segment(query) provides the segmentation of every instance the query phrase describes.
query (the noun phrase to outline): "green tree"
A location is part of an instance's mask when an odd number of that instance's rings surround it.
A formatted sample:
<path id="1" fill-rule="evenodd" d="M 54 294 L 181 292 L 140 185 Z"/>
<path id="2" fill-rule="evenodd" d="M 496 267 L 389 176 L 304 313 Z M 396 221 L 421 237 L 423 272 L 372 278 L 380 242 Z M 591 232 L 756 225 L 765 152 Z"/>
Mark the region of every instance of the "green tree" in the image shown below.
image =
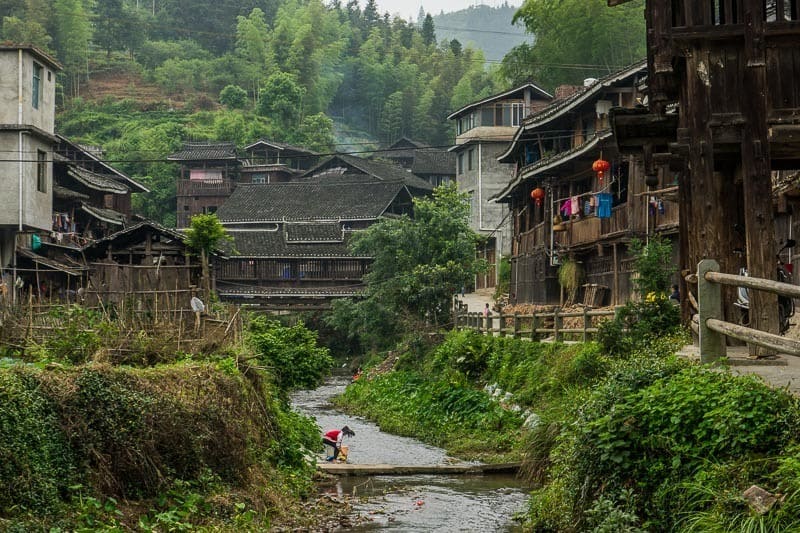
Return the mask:
<path id="1" fill-rule="evenodd" d="M 86 9 L 82 0 L 55 0 L 53 6 L 55 37 L 55 48 L 66 70 L 68 92 L 73 96 L 78 96 L 80 74 L 85 72 L 89 49 L 89 44 L 92 38 L 92 26 Z"/>
<path id="2" fill-rule="evenodd" d="M 644 58 L 646 54 L 644 8 L 644 0 L 637 0 L 609 9 L 606 0 L 526 0 L 515 15 L 513 21 L 523 21 L 527 31 L 536 37 L 534 46 L 520 49 L 516 55 L 523 55 L 528 65 L 528 78 L 550 87 L 565 83 L 577 83 L 589 76 L 603 76 Z M 519 80 L 520 73 L 515 70 L 505 69 L 504 74 L 512 74 Z M 520 67 L 520 61 L 515 59 L 515 67 Z"/>
<path id="3" fill-rule="evenodd" d="M 436 40 L 434 24 L 432 16 L 428 13 L 426 15 L 422 25 L 421 33 L 422 33 L 424 43 L 429 46 L 435 44 Z"/>
<path id="4" fill-rule="evenodd" d="M 216 214 L 198 214 L 191 217 L 190 227 L 185 232 L 185 242 L 188 247 L 200 253 L 206 297 L 206 302 L 210 293 L 210 278 L 208 264 L 208 258 L 210 253 L 219 246 L 222 242 L 232 240 L 225 229 L 220 222 Z"/>
<path id="5" fill-rule="evenodd" d="M 43 26 L 37 22 L 32 20 L 26 20 L 24 21 L 16 17 L 12 16 L 3 18 L 2 31 L 2 39 L 16 43 L 22 43 L 35 45 L 45 50 L 49 50 L 52 42 L 52 39 Z"/>
<path id="6" fill-rule="evenodd" d="M 305 92 L 305 88 L 298 83 L 295 76 L 286 72 L 276 72 L 265 81 L 264 86 L 259 93 L 257 112 L 263 116 L 268 116 L 284 127 L 291 128 L 297 124 L 303 114 L 302 103 Z"/>
<path id="7" fill-rule="evenodd" d="M 123 48 L 123 37 L 126 25 L 128 23 L 122 0 L 103 0 L 97 3 L 95 10 L 95 35 L 94 42 L 106 51 L 107 55 L 110 55 L 111 51 Z"/>
<path id="8" fill-rule="evenodd" d="M 325 322 L 351 337 L 361 338 L 363 344 L 387 346 L 392 343 L 403 326 L 403 320 L 428 322 L 434 326 L 446 323 L 450 318 L 450 300 L 458 288 L 469 283 L 478 272 L 486 269 L 485 261 L 476 258 L 475 249 L 480 237 L 468 227 L 469 206 L 466 194 L 459 194 L 454 185 L 438 187 L 431 198 L 418 198 L 414 200 L 414 218 L 404 217 L 383 220 L 354 236 L 352 247 L 353 253 L 374 258 L 365 280 L 367 285 L 364 299 L 337 304 Z"/>
<path id="9" fill-rule="evenodd" d="M 231 109 L 241 109 L 245 107 L 247 103 L 247 92 L 239 86 L 233 85 L 227 85 L 220 93 L 219 102 Z"/>

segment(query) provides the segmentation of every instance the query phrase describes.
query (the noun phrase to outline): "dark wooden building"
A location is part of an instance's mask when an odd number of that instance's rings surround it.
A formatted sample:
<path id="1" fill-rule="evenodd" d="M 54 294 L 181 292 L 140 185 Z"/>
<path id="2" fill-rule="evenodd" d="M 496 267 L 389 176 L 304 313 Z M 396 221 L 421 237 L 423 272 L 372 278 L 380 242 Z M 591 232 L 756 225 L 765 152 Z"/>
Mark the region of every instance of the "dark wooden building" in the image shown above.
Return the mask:
<path id="1" fill-rule="evenodd" d="M 384 217 L 411 213 L 412 195 L 403 181 L 349 180 L 343 175 L 328 175 L 325 180 L 257 185 L 240 185 L 218 212 L 220 219 L 233 239 L 227 259 L 215 262 L 218 295 L 225 300 L 274 308 L 306 306 L 311 307 L 327 305 L 331 298 L 356 295 L 362 289 L 362 280 L 372 258 L 353 255 L 347 246 L 354 233 L 367 227 Z"/>
<path id="2" fill-rule="evenodd" d="M 455 154 L 446 150 L 431 147 L 416 141 L 403 137 L 397 141 L 376 154 L 372 159 L 383 159 L 394 163 L 404 168 L 419 177 L 427 181 L 434 187 L 449 183 L 456 182 L 456 165 L 457 159 Z"/>
<path id="3" fill-rule="evenodd" d="M 316 152 L 297 146 L 264 139 L 260 139 L 254 143 L 244 147 L 245 157 L 241 160 L 242 164 L 240 171 L 240 182 L 258 184 L 284 182 L 290 181 L 300 176 L 317 163 L 319 156 Z"/>
<path id="4" fill-rule="evenodd" d="M 517 169 L 514 179 L 495 197 L 495 201 L 509 205 L 513 230 L 510 291 L 516 303 L 558 304 L 563 300 L 558 278 L 558 267 L 566 261 L 574 261 L 585 274 L 584 281 L 588 285 L 591 305 L 616 304 L 627 300 L 632 292 L 628 246 L 632 238 L 645 239 L 648 234 L 676 235 L 678 211 L 673 197 L 664 193 L 676 189 L 666 182 L 648 193 L 643 177 L 641 158 L 618 153 L 609 121 L 609 110 L 613 107 L 632 108 L 642 99 L 642 82 L 646 75 L 646 64 L 641 62 L 599 80 L 589 80 L 585 86 L 525 119 L 505 151 L 498 158 L 500 162 L 513 165 Z M 610 168 L 600 177 L 593 169 L 594 162 L 601 159 L 608 162 Z M 540 191 L 543 196 L 538 202 L 531 197 L 534 190 Z M 577 292 L 572 298 L 583 299 L 584 295 Z"/>
<path id="5" fill-rule="evenodd" d="M 645 11 L 647 23 L 649 108 L 620 114 L 613 119 L 620 150 L 642 152 L 647 173 L 674 172 L 679 176 L 681 268 L 692 272 L 701 258 L 717 258 L 724 272 L 735 272 L 742 261 L 733 252 L 734 248 L 746 248 L 747 266 L 752 276 L 775 278 L 775 234 L 772 195 L 772 170 L 800 169 L 800 2 L 794 0 L 647 0 Z M 756 291 L 751 302 L 753 328 L 778 332 L 776 296 Z M 608 0 L 612 6 L 628 0 Z"/>

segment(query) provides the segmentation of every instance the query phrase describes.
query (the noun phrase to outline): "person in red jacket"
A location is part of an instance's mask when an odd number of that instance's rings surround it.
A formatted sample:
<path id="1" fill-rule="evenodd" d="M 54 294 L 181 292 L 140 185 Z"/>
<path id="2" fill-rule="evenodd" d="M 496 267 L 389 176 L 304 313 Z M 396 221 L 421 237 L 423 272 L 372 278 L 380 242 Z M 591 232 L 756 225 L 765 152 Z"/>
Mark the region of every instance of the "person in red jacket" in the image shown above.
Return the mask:
<path id="1" fill-rule="evenodd" d="M 333 429 L 328 431 L 323 434 L 322 441 L 324 445 L 329 446 L 333 448 L 333 455 L 326 456 L 326 461 L 334 461 L 338 457 L 343 439 L 344 436 L 353 437 L 355 434 L 346 424 L 341 430 L 337 429 Z"/>

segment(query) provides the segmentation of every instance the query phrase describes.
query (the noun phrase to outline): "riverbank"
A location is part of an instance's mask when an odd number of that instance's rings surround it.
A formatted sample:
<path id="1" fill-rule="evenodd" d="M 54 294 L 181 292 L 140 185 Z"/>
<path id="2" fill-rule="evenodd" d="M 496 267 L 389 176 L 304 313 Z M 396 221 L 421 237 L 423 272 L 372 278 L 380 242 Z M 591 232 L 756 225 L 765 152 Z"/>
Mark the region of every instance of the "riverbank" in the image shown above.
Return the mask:
<path id="1" fill-rule="evenodd" d="M 487 452 L 486 443 L 505 437 L 503 452 L 526 454 L 525 475 L 535 485 L 524 527 L 534 530 L 575 531 L 591 530 L 616 531 L 672 530 L 679 531 L 730 531 L 744 519 L 772 531 L 800 529 L 800 469 L 796 468 L 800 413 L 797 399 L 750 376 L 739 376 L 700 367 L 674 354 L 687 342 L 683 333 L 658 337 L 645 333 L 633 338 L 619 338 L 613 325 L 604 332 L 606 342 L 577 345 L 544 344 L 461 332 L 449 332 L 441 343 L 418 352 L 393 353 L 394 370 L 369 371 L 343 395 L 339 403 L 350 411 L 378 421 L 381 426 L 412 434 L 439 445 L 460 456 L 478 457 Z M 762 510 L 747 500 L 748 489 L 754 485 L 769 495 L 785 494 L 783 502 Z M 520 418 L 518 425 L 504 425 L 495 408 Z"/>

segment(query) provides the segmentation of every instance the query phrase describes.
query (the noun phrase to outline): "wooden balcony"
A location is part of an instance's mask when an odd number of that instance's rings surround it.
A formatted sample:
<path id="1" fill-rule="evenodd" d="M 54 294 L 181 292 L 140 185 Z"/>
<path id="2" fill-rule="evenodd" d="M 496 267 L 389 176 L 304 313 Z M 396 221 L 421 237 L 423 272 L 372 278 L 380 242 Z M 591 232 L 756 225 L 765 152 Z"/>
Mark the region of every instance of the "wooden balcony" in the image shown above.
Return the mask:
<path id="1" fill-rule="evenodd" d="M 177 196 L 229 196 L 235 187 L 235 183 L 231 180 L 184 180 L 177 181 Z"/>
<path id="2" fill-rule="evenodd" d="M 611 217 L 607 219 L 600 219 L 593 215 L 585 218 L 564 222 L 565 230 L 555 232 L 554 239 L 559 248 L 571 248 L 600 242 L 604 239 L 629 231 L 629 217 L 627 203 L 613 208 Z M 517 255 L 530 253 L 538 247 L 550 245 L 550 224 L 541 223 L 533 229 L 520 235 Z M 673 209 L 661 216 L 666 217 L 674 211 L 676 218 L 678 209 Z M 658 224 L 667 224 L 660 219 Z"/>

